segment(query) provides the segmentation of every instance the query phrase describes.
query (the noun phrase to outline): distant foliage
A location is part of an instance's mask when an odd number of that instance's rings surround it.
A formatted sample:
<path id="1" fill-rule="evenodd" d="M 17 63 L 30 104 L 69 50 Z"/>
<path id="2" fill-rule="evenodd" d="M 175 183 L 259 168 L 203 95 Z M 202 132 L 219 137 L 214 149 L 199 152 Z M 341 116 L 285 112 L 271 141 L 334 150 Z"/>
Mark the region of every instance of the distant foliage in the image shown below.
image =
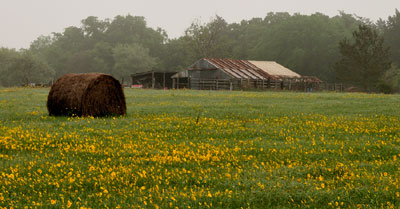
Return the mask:
<path id="1" fill-rule="evenodd" d="M 35 84 L 48 84 L 53 78 L 54 74 L 54 70 L 43 60 L 39 57 L 34 55 L 28 51 L 19 51 L 4 49 L 0 49 L 0 86 L 17 86 Z"/>
<path id="2" fill-rule="evenodd" d="M 82 27 L 69 27 L 65 29 L 63 33 L 54 33 L 50 36 L 46 37 L 39 37 L 31 46 L 31 51 L 46 58 L 50 66 L 57 70 L 55 78 L 67 73 L 74 73 L 97 72 L 112 74 L 122 81 L 127 79 L 130 74 L 153 69 L 156 66 L 157 58 L 162 51 L 163 45 L 166 40 L 166 35 L 164 31 L 160 29 L 155 30 L 151 28 L 147 27 L 144 17 L 136 17 L 128 15 L 126 16 L 117 16 L 112 20 L 100 20 L 96 17 L 91 16 L 81 21 Z"/>
<path id="3" fill-rule="evenodd" d="M 115 63 L 111 73 L 122 80 L 129 80 L 128 76 L 134 72 L 144 72 L 152 70 L 156 63 L 156 58 L 149 56 L 149 50 L 137 44 L 130 45 L 120 45 L 116 46 L 113 50 L 113 56 Z"/>
<path id="4" fill-rule="evenodd" d="M 67 73 L 74 73 L 97 72 L 111 74 L 129 84 L 129 74 L 150 70 L 159 71 L 179 71 L 183 70 L 197 60 L 206 57 L 276 61 L 302 75 L 315 76 L 326 82 L 341 82 L 333 65 L 342 57 L 338 45 L 341 40 L 352 38 L 352 32 L 357 30 L 358 25 L 363 24 L 375 29 L 385 38 L 384 45 L 391 46 L 390 58 L 400 67 L 400 13 L 396 10 L 395 14 L 386 20 L 380 20 L 374 23 L 367 19 L 341 12 L 336 16 L 332 17 L 319 13 L 308 15 L 281 13 L 269 13 L 263 18 L 255 18 L 237 23 L 227 23 L 221 16 L 216 16 L 205 23 L 194 21 L 185 31 L 183 36 L 170 39 L 164 30 L 148 27 L 144 17 L 128 15 L 124 16 L 117 16 L 112 19 L 101 19 L 91 16 L 81 21 L 81 26 L 77 27 L 73 26 L 65 28 L 63 32 L 40 37 L 31 43 L 29 50 L 32 55 L 45 62 L 56 74 L 50 74 L 53 80 Z M 16 83 L 16 81 L 6 80 L 1 85 L 7 82 Z M 124 55 L 130 51 L 129 59 Z M 132 47 L 141 49 L 127 49 Z"/>
<path id="5" fill-rule="evenodd" d="M 400 92 L 400 69 L 397 65 L 393 64 L 391 68 L 387 71 L 385 73 L 382 79 L 382 83 L 383 82 L 390 87 L 391 92 Z"/>
<path id="6" fill-rule="evenodd" d="M 396 9 L 395 15 L 389 17 L 387 21 L 385 22 L 384 27 L 384 36 L 386 41 L 386 45 L 391 47 L 391 57 L 396 64 L 400 66 L 400 12 Z"/>
<path id="7" fill-rule="evenodd" d="M 339 43 L 340 48 L 341 58 L 335 65 L 334 68 L 340 81 L 360 87 L 367 91 L 372 91 L 376 89 L 385 72 L 391 67 L 391 63 L 389 51 L 389 48 L 383 45 L 384 39 L 378 35 L 377 31 L 366 25 L 360 25 L 357 31 L 353 32 L 353 40 L 345 39 Z M 384 84 L 380 84 L 378 90 L 380 89 L 386 93 L 390 93 L 389 86 Z"/>

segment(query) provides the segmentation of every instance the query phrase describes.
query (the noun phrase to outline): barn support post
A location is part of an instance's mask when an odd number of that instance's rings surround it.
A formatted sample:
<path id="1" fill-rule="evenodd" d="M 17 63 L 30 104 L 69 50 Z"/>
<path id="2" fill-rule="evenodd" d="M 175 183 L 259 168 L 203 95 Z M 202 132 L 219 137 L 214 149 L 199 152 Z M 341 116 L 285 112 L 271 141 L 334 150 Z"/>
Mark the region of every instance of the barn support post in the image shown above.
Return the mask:
<path id="1" fill-rule="evenodd" d="M 166 75 L 164 71 L 163 76 L 163 88 L 165 91 L 166 85 Z"/>
<path id="2" fill-rule="evenodd" d="M 154 90 L 155 86 L 155 76 L 153 71 L 152 73 L 152 87 Z"/>
<path id="3" fill-rule="evenodd" d="M 218 90 L 219 89 L 218 84 L 218 79 L 216 79 L 216 90 Z"/>
<path id="4" fill-rule="evenodd" d="M 234 90 L 233 89 L 233 84 L 231 79 L 230 81 L 230 91 Z"/>
<path id="5" fill-rule="evenodd" d="M 188 77 L 188 89 L 191 89 L 191 79 L 192 78 Z"/>
<path id="6" fill-rule="evenodd" d="M 172 88 L 175 89 L 175 87 L 176 81 L 174 77 L 172 81 L 173 83 L 172 84 Z"/>
<path id="7" fill-rule="evenodd" d="M 180 87 L 179 76 L 177 79 L 177 89 L 181 88 Z"/>

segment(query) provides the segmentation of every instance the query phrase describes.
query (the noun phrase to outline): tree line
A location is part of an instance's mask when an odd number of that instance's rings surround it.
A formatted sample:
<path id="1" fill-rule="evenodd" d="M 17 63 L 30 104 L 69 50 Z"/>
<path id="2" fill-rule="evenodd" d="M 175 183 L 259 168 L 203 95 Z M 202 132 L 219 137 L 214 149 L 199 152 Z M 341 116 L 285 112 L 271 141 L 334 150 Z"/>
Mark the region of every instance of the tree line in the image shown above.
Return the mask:
<path id="1" fill-rule="evenodd" d="M 160 71 L 181 71 L 197 60 L 206 57 L 254 60 L 273 60 L 303 75 L 316 76 L 325 82 L 346 82 L 367 89 L 372 89 L 382 83 L 395 90 L 400 90 L 400 51 L 400 14 L 397 9 L 394 14 L 387 19 L 374 22 L 367 19 L 341 12 L 336 16 L 332 17 L 319 13 L 308 15 L 281 13 L 269 13 L 263 18 L 255 18 L 237 23 L 228 24 L 222 17 L 216 16 L 207 23 L 193 22 L 185 31 L 183 36 L 171 39 L 163 29 L 148 27 L 144 17 L 126 15 L 104 20 L 91 16 L 81 21 L 81 27 L 70 26 L 60 33 L 53 33 L 47 36 L 41 36 L 32 42 L 29 49 L 18 50 L 2 48 L 0 52 L 0 85 L 5 86 L 48 82 L 66 73 L 100 72 L 111 74 L 124 83 L 129 83 L 129 74 L 151 70 Z M 348 62 L 358 57 L 350 58 L 358 50 L 375 50 L 380 45 L 383 53 L 372 53 L 366 62 Z M 364 43 L 372 47 L 355 46 L 358 38 L 375 38 L 374 42 Z M 375 69 L 365 75 L 356 72 L 372 65 L 376 65 Z M 385 57 L 384 62 L 376 63 L 383 60 L 377 55 Z M 365 86 L 366 81 L 373 86 Z"/>

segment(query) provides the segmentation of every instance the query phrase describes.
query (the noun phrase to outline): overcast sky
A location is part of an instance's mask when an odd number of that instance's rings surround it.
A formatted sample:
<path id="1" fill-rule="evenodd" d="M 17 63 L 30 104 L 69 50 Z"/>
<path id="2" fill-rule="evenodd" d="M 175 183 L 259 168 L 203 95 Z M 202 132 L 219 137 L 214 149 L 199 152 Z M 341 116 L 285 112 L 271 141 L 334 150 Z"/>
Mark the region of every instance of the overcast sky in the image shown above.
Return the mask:
<path id="1" fill-rule="evenodd" d="M 170 0 L 62 0 L 0 0 L 0 47 L 19 48 L 28 48 L 31 42 L 41 35 L 48 35 L 52 32 L 62 32 L 67 26 L 80 26 L 80 20 L 84 19 L 89 16 L 96 16 L 102 19 L 115 17 L 117 15 L 125 15 L 144 16 L 149 26 L 164 28 L 170 37 L 178 37 L 183 35 L 184 31 L 196 18 L 206 22 L 217 14 L 230 23 L 239 22 L 244 19 L 250 19 L 254 17 L 264 17 L 269 12 L 283 12 L 309 14 L 320 12 L 332 16 L 337 15 L 339 10 L 352 14 L 376 20 L 380 18 L 385 19 L 395 13 L 395 8 L 400 9 L 400 0 L 276 0 Z"/>

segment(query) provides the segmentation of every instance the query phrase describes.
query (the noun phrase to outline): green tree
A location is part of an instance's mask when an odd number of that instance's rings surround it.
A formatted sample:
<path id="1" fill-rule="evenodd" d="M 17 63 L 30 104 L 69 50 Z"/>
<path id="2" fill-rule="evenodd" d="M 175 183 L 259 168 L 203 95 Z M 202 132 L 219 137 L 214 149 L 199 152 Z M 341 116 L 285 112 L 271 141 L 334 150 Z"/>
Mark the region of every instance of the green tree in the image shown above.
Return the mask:
<path id="1" fill-rule="evenodd" d="M 389 48 L 383 45 L 384 41 L 383 37 L 379 36 L 376 31 L 369 26 L 361 23 L 357 31 L 353 32 L 353 40 L 345 39 L 340 42 L 339 45 L 341 56 L 340 60 L 335 64 L 334 69 L 339 80 L 362 88 L 367 91 L 375 90 L 378 83 L 384 74 L 391 66 Z"/>
<path id="2" fill-rule="evenodd" d="M 398 65 L 400 65 L 400 13 L 396 8 L 395 15 L 389 17 L 387 21 L 386 22 L 384 32 L 385 41 L 387 46 L 390 46 L 391 50 L 391 56 L 394 62 Z"/>
<path id="3" fill-rule="evenodd" d="M 11 86 L 15 83 L 14 81 L 10 79 L 10 66 L 13 65 L 14 61 L 19 54 L 18 53 L 16 50 L 4 48 L 0 48 L 0 86 Z"/>
<path id="4" fill-rule="evenodd" d="M 53 79 L 55 71 L 51 69 L 47 63 L 39 58 L 34 56 L 28 51 L 23 51 L 13 62 L 13 63 L 10 67 L 10 76 L 16 83 L 14 84 L 19 84 L 28 85 L 31 83 L 49 83 Z"/>
<path id="5" fill-rule="evenodd" d="M 46 62 L 26 50 L 22 51 L 18 51 L 7 49 L 2 48 L 0 51 L 0 86 L 7 86 L 28 85 L 31 83 L 47 83 L 53 79 L 54 74 L 54 70 L 49 67 Z"/>
<path id="6" fill-rule="evenodd" d="M 91 68 L 96 72 L 100 72 L 110 74 L 114 65 L 113 48 L 113 47 L 110 43 L 106 42 L 97 42 L 93 48 L 90 52 L 91 62 Z"/>
<path id="7" fill-rule="evenodd" d="M 163 56 L 161 56 L 161 60 L 160 65 L 162 65 L 161 71 L 182 71 L 187 67 L 191 65 L 194 61 L 194 57 L 195 57 L 192 50 L 188 49 L 187 43 L 186 42 L 185 37 L 179 37 L 181 38 L 169 40 L 164 46 L 163 49 L 164 49 Z"/>
<path id="8" fill-rule="evenodd" d="M 44 59 L 48 56 L 49 50 L 54 42 L 54 41 L 53 37 L 49 36 L 39 36 L 37 39 L 32 42 L 30 46 L 29 51 L 37 56 L 38 56 Z"/>
<path id="9" fill-rule="evenodd" d="M 331 18 L 328 16 L 318 13 L 311 15 L 305 15 L 297 14 L 291 15 L 287 13 L 269 13 L 261 23 L 255 22 L 253 26 L 247 26 L 249 30 L 246 34 L 250 37 L 244 39 L 241 43 L 251 43 L 247 45 L 249 55 L 247 59 L 266 60 L 276 61 L 303 75 L 316 76 L 325 81 L 332 82 L 335 80 L 335 75 L 332 69 L 335 61 L 339 56 L 339 51 L 337 47 L 338 42 L 345 37 L 351 36 L 351 32 L 356 29 L 358 21 L 353 16 L 342 13 L 339 15 Z M 253 34 L 259 34 L 258 38 Z"/>
<path id="10" fill-rule="evenodd" d="M 155 30 L 148 27 L 144 17 L 127 15 L 128 16 L 116 16 L 109 25 L 106 31 L 104 32 L 106 37 L 106 41 L 114 46 L 121 44 L 132 44 L 134 43 L 139 44 L 146 48 L 150 49 L 149 53 L 154 56 L 158 51 L 160 46 L 164 43 L 167 38 L 165 31 L 159 29 Z"/>
<path id="11" fill-rule="evenodd" d="M 386 72 L 385 73 L 383 77 L 383 80 L 390 89 L 394 92 L 400 92 L 400 69 L 397 65 L 393 64 L 392 63 L 392 67 Z"/>
<path id="12" fill-rule="evenodd" d="M 103 37 L 105 32 L 110 24 L 108 20 L 100 20 L 96 17 L 94 16 L 90 16 L 85 19 L 81 21 L 82 25 L 82 27 L 81 27 L 86 37 L 89 37 L 96 41 L 100 41 Z"/>
<path id="13" fill-rule="evenodd" d="M 205 25 L 198 22 L 193 22 L 189 28 L 185 32 L 186 39 L 188 46 L 194 53 L 195 57 L 194 59 L 197 59 L 205 57 L 218 57 L 222 58 L 227 57 L 231 57 L 232 53 L 230 52 L 232 51 L 230 41 L 233 40 L 229 38 L 228 25 L 226 21 L 222 17 L 216 16 L 215 18 Z"/>
<path id="14" fill-rule="evenodd" d="M 121 83 L 123 83 L 129 80 L 129 76 L 134 73 L 143 72 L 152 70 L 157 63 L 155 58 L 149 55 L 149 50 L 140 45 L 136 44 L 132 44 L 130 45 L 120 45 L 116 46 L 113 50 L 113 55 L 115 62 L 113 68 L 112 73 L 116 78 L 120 79 Z"/>

